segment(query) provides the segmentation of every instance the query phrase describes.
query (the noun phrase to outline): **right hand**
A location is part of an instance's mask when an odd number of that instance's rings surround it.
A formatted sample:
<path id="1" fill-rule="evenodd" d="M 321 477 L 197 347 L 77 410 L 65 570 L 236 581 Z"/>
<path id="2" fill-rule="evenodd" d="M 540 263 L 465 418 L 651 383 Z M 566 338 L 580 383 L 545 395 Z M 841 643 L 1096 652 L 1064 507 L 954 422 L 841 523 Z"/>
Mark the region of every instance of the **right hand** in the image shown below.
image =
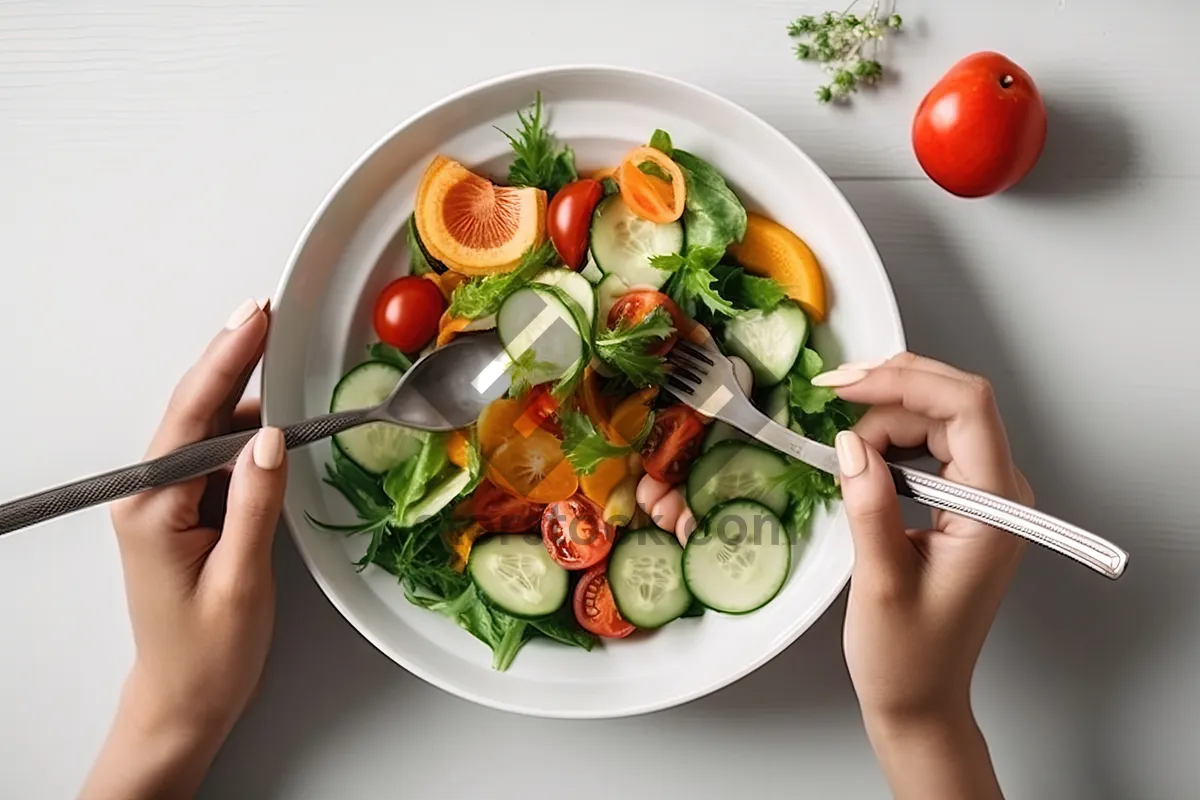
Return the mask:
<path id="1" fill-rule="evenodd" d="M 893 481 L 880 453 L 890 447 L 911 448 L 923 445 L 944 465 L 940 473 L 948 479 L 1031 505 L 1034 498 L 1028 483 L 1012 461 L 1007 436 L 988 382 L 936 361 L 905 353 L 869 370 L 845 368 L 818 377 L 813 383 L 834 386 L 843 399 L 872 406 L 854 430 L 839 434 L 836 444 L 842 475 L 842 492 L 855 546 L 855 563 L 844 629 L 845 656 L 870 736 L 898 796 L 943 797 L 999 797 L 985 744 L 975 724 L 970 703 L 970 683 L 981 648 L 1026 547 L 1023 539 L 947 512 L 934 512 L 930 529 L 905 530 Z"/>

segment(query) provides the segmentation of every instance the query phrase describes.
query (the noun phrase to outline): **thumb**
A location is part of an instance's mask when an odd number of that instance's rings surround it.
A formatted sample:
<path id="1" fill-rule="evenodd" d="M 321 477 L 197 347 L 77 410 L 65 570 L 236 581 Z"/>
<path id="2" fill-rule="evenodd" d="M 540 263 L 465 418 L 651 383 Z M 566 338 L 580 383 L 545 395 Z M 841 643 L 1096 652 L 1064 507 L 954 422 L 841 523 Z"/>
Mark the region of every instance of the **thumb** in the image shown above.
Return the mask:
<path id="1" fill-rule="evenodd" d="M 235 563 L 239 566 L 269 564 L 274 535 L 281 510 L 286 482 L 286 446 L 283 434 L 277 427 L 263 427 L 239 455 L 230 479 L 225 521 L 221 537 L 215 549 L 214 556 Z"/>
<path id="2" fill-rule="evenodd" d="M 855 577 L 872 576 L 890 581 L 903 581 L 912 567 L 914 552 L 906 534 L 892 475 L 882 457 L 852 430 L 838 433 L 835 443 L 839 465 L 842 495 L 849 520 L 855 551 Z"/>

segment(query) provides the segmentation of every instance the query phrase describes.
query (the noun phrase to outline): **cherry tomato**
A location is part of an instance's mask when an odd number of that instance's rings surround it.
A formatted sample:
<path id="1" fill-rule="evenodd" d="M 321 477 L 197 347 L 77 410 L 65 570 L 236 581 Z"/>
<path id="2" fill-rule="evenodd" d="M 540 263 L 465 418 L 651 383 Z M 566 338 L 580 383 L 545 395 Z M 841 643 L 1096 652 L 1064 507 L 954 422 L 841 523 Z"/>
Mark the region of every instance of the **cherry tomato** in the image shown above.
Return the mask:
<path id="1" fill-rule="evenodd" d="M 699 455 L 705 428 L 704 423 L 696 412 L 683 404 L 677 404 L 656 413 L 651 429 L 641 451 L 646 472 L 655 479 L 670 484 L 678 483 L 685 477 L 694 459 Z"/>
<path id="2" fill-rule="evenodd" d="M 649 290 L 639 290 L 626 293 L 620 297 L 612 307 L 608 316 L 607 323 L 609 328 L 614 328 L 623 323 L 629 325 L 638 323 L 658 307 L 663 307 L 671 315 L 672 323 L 677 332 L 684 330 L 688 320 L 682 311 L 672 299 L 661 292 Z M 654 355 L 665 355 L 678 339 L 678 333 L 675 333 L 654 346 L 649 352 Z"/>
<path id="3" fill-rule="evenodd" d="M 557 437 L 562 437 L 562 429 L 557 417 L 559 403 L 554 397 L 548 384 L 539 384 L 531 389 L 521 400 L 524 405 L 524 410 L 514 423 L 514 427 L 520 432 L 527 435 L 539 427 Z"/>
<path id="4" fill-rule="evenodd" d="M 517 497 L 499 488 L 487 480 L 483 480 L 471 496 L 470 503 L 471 514 L 480 527 L 487 532 L 506 533 L 520 533 L 536 528 L 545 507 Z"/>
<path id="5" fill-rule="evenodd" d="M 549 205 L 547 215 L 547 230 L 554 247 L 568 268 L 579 271 L 585 260 L 592 214 L 603 194 L 603 188 L 599 181 L 591 179 L 581 179 L 567 185 L 555 194 Z"/>
<path id="6" fill-rule="evenodd" d="M 629 153 L 618 168 L 617 178 L 622 198 L 633 213 L 642 218 L 655 223 L 667 223 L 679 219 L 684 211 L 686 195 L 685 179 L 681 169 L 670 157 L 657 149 L 643 146 L 636 148 Z M 652 171 L 647 172 L 643 167 Z"/>
<path id="7" fill-rule="evenodd" d="M 1006 190 L 1021 180 L 1032 168 L 1042 153 L 1047 131 L 1046 110 L 1041 96 L 1028 73 L 1004 56 L 993 52 L 979 52 L 960 60 L 942 77 L 921 102 L 915 115 L 912 132 L 914 151 L 919 162 L 929 177 L 949 192 L 962 197 L 981 197 Z"/>
<path id="8" fill-rule="evenodd" d="M 376 333 L 382 341 L 407 353 L 419 351 L 437 335 L 440 318 L 447 305 L 441 292 L 433 282 L 419 276 L 406 276 L 389 283 L 378 297 L 374 311 L 374 325 Z"/>
<path id="9" fill-rule="evenodd" d="M 604 560 L 612 547 L 616 530 L 604 520 L 602 508 L 582 494 L 578 493 L 566 499 L 548 505 L 543 513 L 541 525 L 543 541 L 553 560 L 566 569 L 579 570 L 588 568 Z"/>
<path id="10" fill-rule="evenodd" d="M 576 619 L 585 630 L 602 637 L 613 638 L 624 638 L 635 631 L 635 627 L 621 616 L 616 606 L 607 576 L 607 563 L 601 563 L 589 569 L 582 577 L 576 587 L 573 602 L 573 608 Z"/>

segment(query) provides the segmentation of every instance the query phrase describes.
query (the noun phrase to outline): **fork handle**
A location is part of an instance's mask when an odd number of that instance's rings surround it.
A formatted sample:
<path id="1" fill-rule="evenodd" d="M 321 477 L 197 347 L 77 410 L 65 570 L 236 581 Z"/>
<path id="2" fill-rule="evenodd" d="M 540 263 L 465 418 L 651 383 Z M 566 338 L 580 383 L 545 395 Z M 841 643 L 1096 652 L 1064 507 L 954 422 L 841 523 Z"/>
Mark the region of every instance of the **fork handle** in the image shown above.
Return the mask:
<path id="1" fill-rule="evenodd" d="M 223 435 L 187 445 L 158 458 L 84 479 L 0 505 L 0 535 L 95 505 L 115 500 L 147 490 L 192 479 L 217 471 L 233 462 L 259 429 Z M 372 410 L 364 409 L 323 415 L 283 428 L 287 449 L 313 443 L 366 422 Z"/>
<path id="2" fill-rule="evenodd" d="M 1120 577 L 1128 563 L 1128 553 L 1110 542 L 1088 531 L 1025 505 L 909 467 L 888 462 L 889 467 L 898 493 L 926 506 L 960 515 L 1039 544 L 1068 557 L 1111 579 Z M 752 409 L 748 411 L 742 410 L 728 420 L 770 446 L 834 475 L 838 474 L 837 458 L 833 448 L 799 435 Z"/>
<path id="3" fill-rule="evenodd" d="M 1128 561 L 1128 553 L 1114 544 L 1086 530 L 1028 506 L 909 467 L 888 463 L 898 493 L 929 507 L 963 516 L 1029 540 L 1066 556 L 1113 580 L 1122 576 Z"/>

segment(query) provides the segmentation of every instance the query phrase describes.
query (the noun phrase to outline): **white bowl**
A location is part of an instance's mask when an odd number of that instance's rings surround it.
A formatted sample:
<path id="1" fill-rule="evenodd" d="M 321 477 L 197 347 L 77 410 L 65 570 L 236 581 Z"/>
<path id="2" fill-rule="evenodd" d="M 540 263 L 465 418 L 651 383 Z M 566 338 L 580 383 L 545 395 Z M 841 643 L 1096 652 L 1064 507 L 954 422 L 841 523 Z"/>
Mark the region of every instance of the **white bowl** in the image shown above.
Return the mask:
<path id="1" fill-rule="evenodd" d="M 829 178 L 789 140 L 750 112 L 695 86 L 647 73 L 607 67 L 572 67 L 537 70 L 492 80 L 437 103 L 390 132 L 352 167 L 328 196 L 299 240 L 274 299 L 274 318 L 263 369 L 263 412 L 266 423 L 281 425 L 326 412 L 332 387 L 344 372 L 363 358 L 371 338 L 371 304 L 378 290 L 408 267 L 403 233 L 421 173 L 435 153 L 445 153 L 473 167 L 503 176 L 509 157 L 508 143 L 492 126 L 515 130 L 516 112 L 542 91 L 554 135 L 574 148 L 581 171 L 613 164 L 632 146 L 645 142 L 656 127 L 668 130 L 676 144 L 714 163 L 750 209 L 763 211 L 800 235 L 814 250 L 826 272 L 833 306 L 827 324 L 816 333 L 817 347 L 831 360 L 865 360 L 888 356 L 905 348 L 899 313 L 880 258 L 856 214 Z M 752 615 L 733 617 L 715 613 L 679 621 L 649 635 L 604 644 L 589 652 L 537 640 L 524 647 L 507 673 L 491 670 L 489 650 L 447 618 L 410 606 L 393 577 L 374 567 L 359 574 L 353 565 L 367 543 L 316 530 L 305 521 L 304 511 L 333 522 L 351 522 L 354 515 L 342 498 L 321 482 L 330 447 L 324 443 L 293 452 L 284 513 L 302 558 L 332 603 L 376 647 L 416 675 L 461 697 L 499 709 L 546 717 L 595 718 L 625 716 L 671 707 L 705 695 L 755 670 L 795 640 L 823 613 L 849 579 L 853 553 L 847 525 L 839 506 L 816 516 L 807 548 L 797 548 L 795 567 L 778 598 Z"/>

